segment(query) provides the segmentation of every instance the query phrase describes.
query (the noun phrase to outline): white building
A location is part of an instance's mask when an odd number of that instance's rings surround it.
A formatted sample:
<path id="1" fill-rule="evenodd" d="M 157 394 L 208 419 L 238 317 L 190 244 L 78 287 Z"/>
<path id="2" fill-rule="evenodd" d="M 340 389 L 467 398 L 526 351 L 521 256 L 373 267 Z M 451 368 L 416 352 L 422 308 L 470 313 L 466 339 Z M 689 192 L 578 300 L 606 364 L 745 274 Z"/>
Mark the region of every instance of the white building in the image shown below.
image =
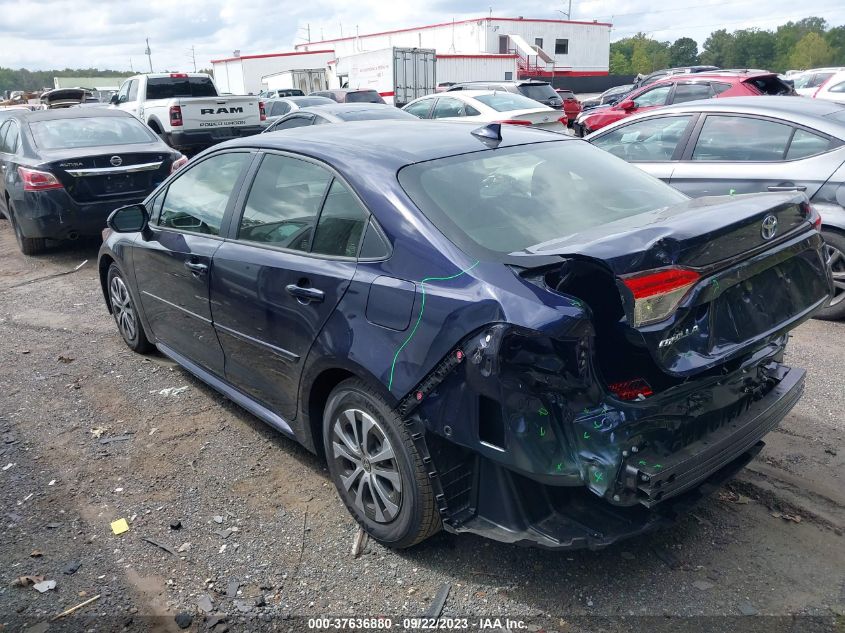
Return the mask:
<path id="1" fill-rule="evenodd" d="M 295 47 L 298 52 L 334 50 L 336 58 L 391 47 L 434 48 L 439 58 L 458 55 L 470 60 L 472 56 L 499 55 L 515 55 L 518 74 L 522 76 L 584 76 L 607 75 L 609 67 L 610 23 L 544 19 L 487 17 L 300 44 Z M 438 81 L 449 80 L 438 71 Z"/>
<path id="2" fill-rule="evenodd" d="M 328 49 L 257 55 L 248 55 L 215 60 L 212 61 L 215 82 L 220 92 L 240 95 L 260 93 L 262 87 L 262 77 L 290 70 L 317 69 L 325 69 L 329 61 L 335 58 L 334 50 Z"/>

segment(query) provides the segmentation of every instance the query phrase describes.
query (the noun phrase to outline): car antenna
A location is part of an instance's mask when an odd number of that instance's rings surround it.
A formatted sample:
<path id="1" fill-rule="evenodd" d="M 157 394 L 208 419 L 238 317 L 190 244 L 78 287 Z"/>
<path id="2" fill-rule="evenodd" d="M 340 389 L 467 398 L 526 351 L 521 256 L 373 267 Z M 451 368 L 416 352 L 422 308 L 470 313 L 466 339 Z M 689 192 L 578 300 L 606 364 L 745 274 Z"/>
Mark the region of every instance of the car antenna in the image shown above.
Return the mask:
<path id="1" fill-rule="evenodd" d="M 491 123 L 490 124 L 480 127 L 472 131 L 471 134 L 482 141 L 486 144 L 495 148 L 502 141 L 501 128 L 501 123 Z"/>

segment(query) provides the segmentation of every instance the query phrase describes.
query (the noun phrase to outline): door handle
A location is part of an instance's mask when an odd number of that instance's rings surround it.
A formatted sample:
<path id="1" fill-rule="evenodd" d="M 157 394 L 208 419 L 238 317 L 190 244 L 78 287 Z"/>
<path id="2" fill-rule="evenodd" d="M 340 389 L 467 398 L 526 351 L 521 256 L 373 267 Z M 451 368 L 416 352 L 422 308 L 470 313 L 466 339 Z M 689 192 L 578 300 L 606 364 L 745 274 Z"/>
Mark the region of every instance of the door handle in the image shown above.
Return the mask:
<path id="1" fill-rule="evenodd" d="M 310 301 L 321 302 L 325 299 L 325 293 L 319 289 L 301 286 L 296 284 L 290 284 L 286 286 L 286 291 L 302 303 L 312 302 Z"/>
<path id="2" fill-rule="evenodd" d="M 208 269 L 208 265 L 200 263 L 186 261 L 184 264 L 185 266 L 193 275 L 198 276 L 202 275 L 206 273 Z"/>
<path id="3" fill-rule="evenodd" d="M 776 192 L 799 191 L 803 192 L 806 191 L 807 187 L 803 185 L 792 185 L 782 184 L 784 185 L 772 186 L 767 187 L 769 192 Z"/>

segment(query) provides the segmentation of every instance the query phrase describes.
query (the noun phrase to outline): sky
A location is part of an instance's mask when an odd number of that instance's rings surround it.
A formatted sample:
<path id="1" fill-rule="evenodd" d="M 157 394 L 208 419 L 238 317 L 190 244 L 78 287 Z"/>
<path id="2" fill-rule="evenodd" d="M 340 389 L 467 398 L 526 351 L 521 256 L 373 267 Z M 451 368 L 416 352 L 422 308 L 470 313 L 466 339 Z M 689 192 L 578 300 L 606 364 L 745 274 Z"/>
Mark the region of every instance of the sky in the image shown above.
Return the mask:
<path id="1" fill-rule="evenodd" d="M 0 0 L 0 67 L 40 70 L 70 67 L 149 71 L 144 39 L 149 36 L 154 71 L 193 70 L 191 47 L 195 51 L 197 69 L 209 68 L 211 59 L 231 56 L 234 49 L 246 54 L 290 51 L 294 44 L 306 41 L 310 24 L 311 41 L 353 35 L 356 27 L 364 33 L 484 16 L 548 18 L 564 19 L 568 1 L 553 3 L 530 0 L 512 0 L 507 3 L 491 4 L 491 0 L 432 0 L 406 3 L 384 0 L 313 0 L 292 2 L 283 0 Z M 613 22 L 612 41 L 643 31 L 655 39 L 672 41 L 682 36 L 692 37 L 701 45 L 711 31 L 721 28 L 731 30 L 755 27 L 764 29 L 812 15 L 825 17 L 831 25 L 845 24 L 845 3 L 841 0 L 810 0 L 798 3 L 793 0 L 688 0 L 682 3 L 655 3 L 651 0 L 572 0 L 572 19 Z"/>

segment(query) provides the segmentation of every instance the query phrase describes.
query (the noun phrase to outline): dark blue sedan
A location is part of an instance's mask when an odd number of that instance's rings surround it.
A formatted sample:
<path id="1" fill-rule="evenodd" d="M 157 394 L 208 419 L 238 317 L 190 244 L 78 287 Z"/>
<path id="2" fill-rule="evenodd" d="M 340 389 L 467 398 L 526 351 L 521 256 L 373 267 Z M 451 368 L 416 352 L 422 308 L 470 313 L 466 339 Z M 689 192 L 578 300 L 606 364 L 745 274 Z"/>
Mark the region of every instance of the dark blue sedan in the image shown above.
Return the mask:
<path id="1" fill-rule="evenodd" d="M 636 168 L 582 141 L 517 126 L 427 122 L 380 121 L 304 128 L 227 142 L 202 153 L 144 201 L 115 211 L 98 262 L 104 297 L 126 343 L 138 353 L 157 348 L 193 374 L 274 427 L 327 459 L 333 481 L 351 514 L 375 539 L 394 547 L 412 546 L 441 529 L 548 547 L 600 547 L 667 521 L 745 465 L 802 394 L 805 372 L 781 364 L 788 332 L 829 301 L 831 287 L 816 215 L 801 193 L 780 193 L 691 200 Z"/>

